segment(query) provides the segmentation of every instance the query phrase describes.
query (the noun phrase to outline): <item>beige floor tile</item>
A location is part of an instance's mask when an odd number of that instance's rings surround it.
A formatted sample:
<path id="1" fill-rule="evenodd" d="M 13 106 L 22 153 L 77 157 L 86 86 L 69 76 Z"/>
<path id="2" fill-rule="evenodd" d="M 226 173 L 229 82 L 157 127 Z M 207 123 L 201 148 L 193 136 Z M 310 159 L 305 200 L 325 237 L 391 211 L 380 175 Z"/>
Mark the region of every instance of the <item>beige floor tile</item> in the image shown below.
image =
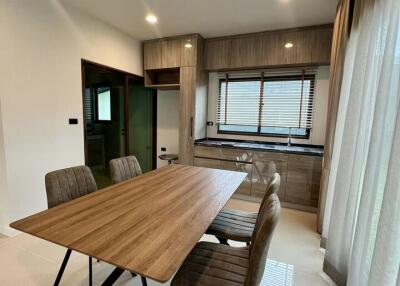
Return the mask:
<path id="1" fill-rule="evenodd" d="M 55 273 L 57 272 L 57 266 L 54 264 L 38 256 L 15 247 L 5 244 L 0 245 L 0 285 L 50 285 Z"/>
<path id="2" fill-rule="evenodd" d="M 319 249 L 319 235 L 315 232 L 316 214 L 287 209 L 282 209 L 280 220 L 270 246 L 266 271 L 262 285 L 286 286 L 290 285 L 331 285 L 321 277 L 323 254 Z M 15 237 L 0 237 L 0 285 L 14 286 L 25 285 L 52 285 L 67 249 L 26 234 L 21 234 Z M 73 252 L 62 280 L 62 285 L 88 285 L 88 258 L 84 255 Z M 104 262 L 93 262 L 93 275 L 94 285 L 100 285 L 115 267 Z M 233 199 L 228 202 L 227 207 L 247 211 L 257 211 L 260 204 Z M 130 286 L 137 286 L 141 285 L 140 277 L 133 278 L 130 273 L 125 272 L 120 278 L 115 285 Z M 204 235 L 201 240 L 205 241 L 218 242 L 214 236 Z M 231 246 L 244 247 L 244 243 L 230 241 Z M 149 285 L 163 285 L 154 281 L 148 280 Z"/>

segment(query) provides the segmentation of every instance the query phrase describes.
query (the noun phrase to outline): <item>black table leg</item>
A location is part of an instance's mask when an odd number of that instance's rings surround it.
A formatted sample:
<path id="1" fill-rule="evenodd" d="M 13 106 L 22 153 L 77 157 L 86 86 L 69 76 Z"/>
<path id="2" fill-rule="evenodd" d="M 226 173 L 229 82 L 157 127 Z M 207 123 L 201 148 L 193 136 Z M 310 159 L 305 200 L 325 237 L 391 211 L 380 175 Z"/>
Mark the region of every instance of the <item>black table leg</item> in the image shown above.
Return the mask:
<path id="1" fill-rule="evenodd" d="M 228 240 L 224 238 L 216 236 L 217 239 L 219 240 L 220 244 L 229 245 Z"/>
<path id="2" fill-rule="evenodd" d="M 56 279 L 54 283 L 54 286 L 58 286 L 60 282 L 62 277 L 67 264 L 72 251 L 71 249 L 68 249 L 66 253 L 62 263 L 59 271 L 57 275 Z"/>
<path id="3" fill-rule="evenodd" d="M 124 269 L 118 267 L 113 270 L 113 271 L 102 284 L 102 286 L 110 286 L 114 284 L 122 274 L 124 271 Z"/>
<path id="4" fill-rule="evenodd" d="M 92 286 L 92 257 L 89 257 L 89 286 Z"/>
<path id="5" fill-rule="evenodd" d="M 142 285 L 145 286 L 147 286 L 147 281 L 145 277 L 141 276 Z"/>

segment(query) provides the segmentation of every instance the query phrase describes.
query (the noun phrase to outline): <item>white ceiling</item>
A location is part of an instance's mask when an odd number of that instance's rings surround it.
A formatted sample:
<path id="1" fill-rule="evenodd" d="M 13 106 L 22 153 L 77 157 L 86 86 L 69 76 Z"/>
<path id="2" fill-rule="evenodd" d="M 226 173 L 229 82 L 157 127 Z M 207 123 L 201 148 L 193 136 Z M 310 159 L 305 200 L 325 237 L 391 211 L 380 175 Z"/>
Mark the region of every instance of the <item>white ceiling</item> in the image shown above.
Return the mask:
<path id="1" fill-rule="evenodd" d="M 142 40 L 191 33 L 200 33 L 204 38 L 261 31 L 296 27 L 329 23 L 333 22 L 337 4 L 337 0 L 60 0 L 63 2 L 72 5 L 105 22 L 112 25 L 138 39 Z M 153 26 L 144 21 L 147 13 L 153 13 L 159 18 L 159 23 Z"/>

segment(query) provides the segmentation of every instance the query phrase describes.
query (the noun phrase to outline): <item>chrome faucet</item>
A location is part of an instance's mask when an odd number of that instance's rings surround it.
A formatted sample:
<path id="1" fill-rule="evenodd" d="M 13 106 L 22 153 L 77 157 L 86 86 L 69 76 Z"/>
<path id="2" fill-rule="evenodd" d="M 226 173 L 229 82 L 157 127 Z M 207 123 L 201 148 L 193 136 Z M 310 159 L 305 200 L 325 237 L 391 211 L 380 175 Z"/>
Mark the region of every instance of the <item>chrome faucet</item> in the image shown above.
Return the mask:
<path id="1" fill-rule="evenodd" d="M 287 146 L 290 147 L 291 145 L 291 127 L 289 127 L 288 141 Z"/>

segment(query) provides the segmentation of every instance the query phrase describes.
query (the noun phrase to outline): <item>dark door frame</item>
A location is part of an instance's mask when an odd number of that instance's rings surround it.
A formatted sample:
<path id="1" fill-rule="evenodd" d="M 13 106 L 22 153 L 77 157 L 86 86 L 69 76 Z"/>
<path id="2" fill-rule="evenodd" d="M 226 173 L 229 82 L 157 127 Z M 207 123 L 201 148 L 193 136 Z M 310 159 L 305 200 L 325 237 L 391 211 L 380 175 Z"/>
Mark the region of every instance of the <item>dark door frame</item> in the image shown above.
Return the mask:
<path id="1" fill-rule="evenodd" d="M 85 59 L 81 59 L 82 92 L 83 120 L 84 146 L 84 150 L 85 164 L 89 163 L 88 162 L 87 137 L 86 110 L 85 91 L 86 87 L 85 82 L 85 66 L 90 65 L 98 68 L 120 73 L 124 75 L 124 118 L 125 140 L 125 155 L 128 156 L 129 154 L 129 107 L 128 103 L 129 97 L 128 84 L 129 86 L 129 80 L 133 80 L 137 83 L 144 83 L 144 78 L 140 76 L 118 69 L 98 63 Z M 157 168 L 156 167 L 157 159 L 157 92 L 154 90 L 152 90 L 153 102 L 153 142 L 152 159 L 153 169 Z"/>

